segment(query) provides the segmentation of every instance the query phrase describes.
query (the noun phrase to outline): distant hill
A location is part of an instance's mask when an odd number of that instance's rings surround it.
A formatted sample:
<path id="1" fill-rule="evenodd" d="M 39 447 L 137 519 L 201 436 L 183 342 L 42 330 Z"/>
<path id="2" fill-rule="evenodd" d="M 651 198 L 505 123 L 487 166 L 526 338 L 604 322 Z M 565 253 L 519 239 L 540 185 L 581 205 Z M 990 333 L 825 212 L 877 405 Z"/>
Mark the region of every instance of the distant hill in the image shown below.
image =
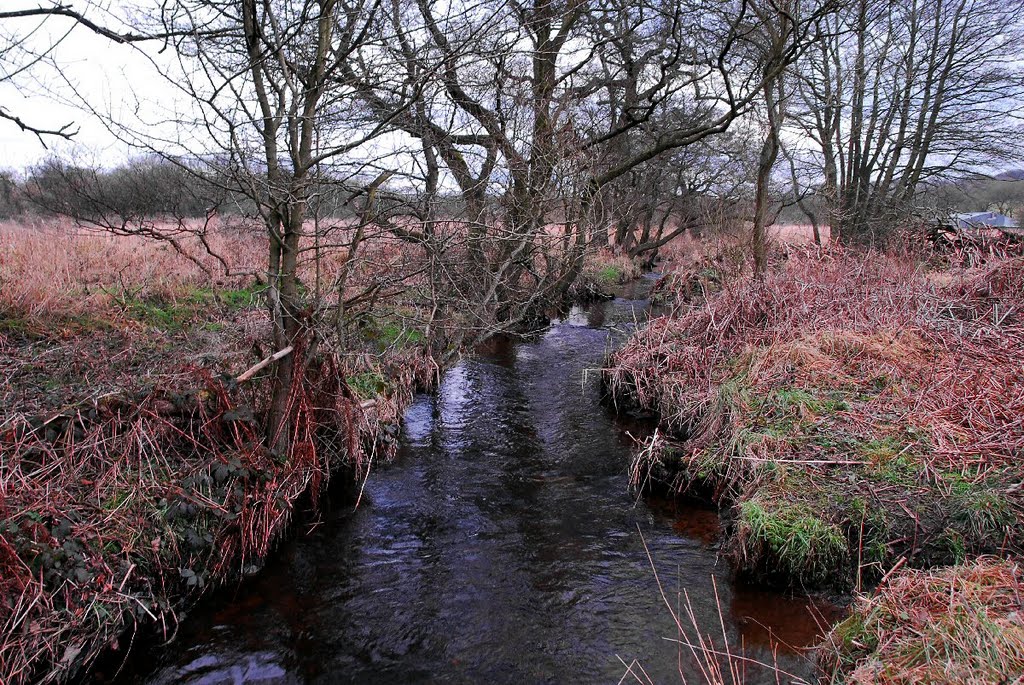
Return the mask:
<path id="1" fill-rule="evenodd" d="M 1013 169 L 1007 170 L 996 175 L 994 178 L 998 180 L 1008 180 L 1013 181 L 1024 180 L 1024 168 L 1017 169 Z"/>
<path id="2" fill-rule="evenodd" d="M 1024 218 L 1024 167 L 1006 170 L 987 179 L 980 178 L 959 184 L 949 183 L 935 186 L 922 193 L 919 200 L 923 206 L 932 206 L 942 211 L 963 212 L 972 212 L 993 211 L 1013 218 L 1021 222 Z"/>

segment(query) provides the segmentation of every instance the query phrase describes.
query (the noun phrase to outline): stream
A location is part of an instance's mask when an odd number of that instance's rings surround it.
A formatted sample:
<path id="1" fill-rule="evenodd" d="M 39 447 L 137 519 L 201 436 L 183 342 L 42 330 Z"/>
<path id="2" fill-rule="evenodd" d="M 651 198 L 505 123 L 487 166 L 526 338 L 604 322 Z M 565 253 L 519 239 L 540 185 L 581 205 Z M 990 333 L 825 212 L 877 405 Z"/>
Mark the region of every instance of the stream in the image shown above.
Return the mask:
<path id="1" fill-rule="evenodd" d="M 631 439 L 646 426 L 617 417 L 599 402 L 599 368 L 610 346 L 619 344 L 648 309 L 648 277 L 623 289 L 622 297 L 576 309 L 527 342 L 497 342 L 448 371 L 437 393 L 420 395 L 406 413 L 398 459 L 373 469 L 356 510 L 352 494 L 331 494 L 317 521 L 304 523 L 255 576 L 215 593 L 190 613 L 169 645 L 136 648 L 114 683 L 400 683 L 433 681 L 466 683 L 625 682 L 681 683 L 680 669 L 691 682 L 704 682 L 659 592 L 658 580 L 691 636 L 693 631 L 681 593 L 685 589 L 697 624 L 722 649 L 724 632 L 734 653 L 771 664 L 775 637 L 779 669 L 808 678 L 812 668 L 800 649 L 816 641 L 816 617 L 831 612 L 827 605 L 810 610 L 811 599 L 734 585 L 718 547 L 719 516 L 712 511 L 635 495 L 628 488 Z M 776 682 L 775 673 L 748 663 L 745 683 Z M 96 682 L 111 682 L 98 672 Z"/>

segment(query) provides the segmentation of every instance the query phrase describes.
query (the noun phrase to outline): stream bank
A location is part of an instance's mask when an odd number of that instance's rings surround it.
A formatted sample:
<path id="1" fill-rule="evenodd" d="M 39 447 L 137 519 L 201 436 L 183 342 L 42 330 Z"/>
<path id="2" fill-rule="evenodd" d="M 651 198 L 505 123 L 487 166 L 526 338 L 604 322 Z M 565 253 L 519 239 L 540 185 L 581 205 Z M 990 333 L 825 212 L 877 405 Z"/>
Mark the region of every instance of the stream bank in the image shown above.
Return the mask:
<path id="1" fill-rule="evenodd" d="M 295 432 L 285 455 L 264 449 L 261 421 L 270 383 L 261 375 L 243 383 L 220 370 L 237 366 L 182 361 L 183 353 L 205 348 L 201 321 L 173 335 L 150 328 L 123 335 L 106 330 L 65 332 L 38 324 L 15 330 L 0 311 L 0 364 L 6 373 L 0 392 L 9 411 L 0 421 L 0 681 L 7 683 L 62 683 L 77 677 L 105 650 L 121 651 L 140 633 L 172 634 L 179 613 L 200 595 L 240 574 L 257 570 L 289 528 L 295 505 L 316 497 L 337 472 L 360 472 L 373 454 L 382 459 L 395 448 L 398 421 L 418 385 L 430 386 L 436 367 L 417 348 L 404 348 L 380 361 L 321 354 L 305 363 L 291 398 L 290 415 Z M 222 340 L 233 362 L 247 355 Z M 256 320 L 261 313 L 251 306 L 236 316 Z M 299 345 L 292 354 L 303 359 Z"/>
<path id="2" fill-rule="evenodd" d="M 449 370 L 436 393 L 419 395 L 406 412 L 396 461 L 371 469 L 370 479 L 346 492 L 335 490 L 321 517 L 283 547 L 262 572 L 200 605 L 184 622 L 171 645 L 138 651 L 113 682 L 419 682 L 442 679 L 451 682 L 598 682 L 620 679 L 635 658 L 657 682 L 679 678 L 677 630 L 661 599 L 638 526 L 667 592 L 687 591 L 702 632 L 727 633 L 733 650 L 743 643 L 750 658 L 772 661 L 773 638 L 781 639 L 779 666 L 806 677 L 813 669 L 798 648 L 815 643 L 818 631 L 806 597 L 735 585 L 719 553 L 719 524 L 715 512 L 656 499 L 638 500 L 628 492 L 628 462 L 634 439 L 650 427 L 620 419 L 599 404 L 599 368 L 611 346 L 619 344 L 647 313 L 647 279 L 615 299 L 575 308 L 533 339 L 522 342 L 497 341 Z M 747 682 L 775 682 L 774 674 L 751 667 Z M 115 668 L 94 674 L 96 682 L 109 682 Z M 683 668 L 692 676 L 697 667 L 684 658 Z M 831 616 L 829 605 L 815 610 Z"/>
<path id="3" fill-rule="evenodd" d="M 1023 678 L 1019 559 L 1024 551 L 1024 497 L 1020 456 L 1024 447 L 1024 374 L 1019 360 L 1024 349 L 1024 259 L 994 256 L 982 265 L 962 266 L 934 254 L 848 250 L 834 245 L 823 249 L 793 250 L 761 279 L 710 269 L 675 274 L 665 288 L 675 305 L 671 315 L 655 318 L 614 354 L 604 379 L 618 406 L 658 413 L 660 427 L 635 453 L 634 484 L 698 498 L 722 509 L 725 518 L 723 552 L 739 576 L 765 586 L 856 590 L 852 613 L 822 642 L 823 682 L 962 682 L 1000 673 L 1005 683 Z"/>
<path id="4" fill-rule="evenodd" d="M 843 591 L 871 585 L 897 564 L 923 568 L 960 562 L 984 554 L 1012 555 L 1022 551 L 1024 514 L 1019 453 L 1024 443 L 1024 379 L 1018 357 L 1024 345 L 1021 314 L 1024 261 L 1008 260 L 982 270 L 932 274 L 911 256 L 833 251 L 795 255 L 760 281 L 736 277 L 704 301 L 681 305 L 673 315 L 656 318 L 615 354 L 604 379 L 620 403 L 660 412 L 660 430 L 638 453 L 634 473 L 638 482 L 664 481 L 672 491 L 700 495 L 729 513 L 727 552 L 736 570 L 757 581 L 781 586 L 830 587 Z"/>

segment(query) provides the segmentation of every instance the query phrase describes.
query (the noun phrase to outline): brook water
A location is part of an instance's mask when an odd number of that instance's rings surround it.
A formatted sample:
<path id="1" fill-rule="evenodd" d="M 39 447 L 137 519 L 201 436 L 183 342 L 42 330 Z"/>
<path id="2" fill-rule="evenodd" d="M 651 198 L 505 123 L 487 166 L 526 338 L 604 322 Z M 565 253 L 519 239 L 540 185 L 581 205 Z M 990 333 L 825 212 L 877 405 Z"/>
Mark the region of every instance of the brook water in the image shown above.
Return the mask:
<path id="1" fill-rule="evenodd" d="M 351 497 L 336 495 L 316 524 L 306 526 L 257 576 L 221 592 L 187 617 L 172 645 L 143 651 L 122 668 L 118 682 L 177 683 L 487 682 L 491 683 L 618 682 L 635 658 L 654 683 L 679 682 L 680 663 L 691 682 L 702 682 L 687 649 L 678 645 L 676 625 L 661 598 L 638 527 L 642 532 L 670 601 L 686 590 L 699 625 L 722 647 L 723 626 L 734 652 L 743 644 L 748 658 L 772 662 L 769 633 L 782 641 L 777 664 L 790 673 L 808 676 L 809 665 L 797 648 L 813 643 L 817 629 L 806 599 L 733 586 L 726 562 L 717 557 L 718 515 L 629 494 L 630 436 L 643 428 L 620 421 L 599 402 L 597 369 L 610 346 L 621 342 L 635 321 L 645 317 L 647 281 L 617 299 L 574 310 L 533 341 L 495 346 L 449 371 L 436 395 L 421 395 L 406 414 L 399 458 L 373 470 L 356 511 Z M 749 665 L 746 682 L 776 682 L 775 675 Z"/>

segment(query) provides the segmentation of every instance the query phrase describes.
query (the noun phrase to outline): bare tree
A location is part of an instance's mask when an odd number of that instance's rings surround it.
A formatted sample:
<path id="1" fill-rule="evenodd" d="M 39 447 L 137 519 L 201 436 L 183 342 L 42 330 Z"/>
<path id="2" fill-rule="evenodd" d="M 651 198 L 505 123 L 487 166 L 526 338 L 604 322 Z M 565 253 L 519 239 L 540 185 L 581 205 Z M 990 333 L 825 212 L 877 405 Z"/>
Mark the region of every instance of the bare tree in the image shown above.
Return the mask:
<path id="1" fill-rule="evenodd" d="M 0 9 L 0 84 L 8 83 L 18 89 L 31 73 L 42 68 L 61 69 L 54 57 L 60 46 L 77 29 L 85 30 L 115 43 L 132 44 L 155 40 L 165 40 L 177 37 L 181 33 L 164 31 L 144 32 L 129 30 L 125 24 L 103 8 L 88 0 L 79 4 L 80 9 L 59 0 L 44 2 L 27 2 L 15 9 Z M 0 119 L 19 127 L 23 131 L 35 135 L 45 147 L 47 138 L 71 139 L 79 130 L 71 121 L 54 129 L 38 123 L 9 105 L 0 105 Z"/>
<path id="2" fill-rule="evenodd" d="M 327 331 L 337 331 L 345 304 L 346 269 L 337 276 L 341 282 L 319 287 L 311 292 L 301 281 L 300 268 L 305 258 L 322 254 L 325 239 L 352 259 L 366 235 L 352 226 L 352 218 L 367 223 L 377 189 L 387 176 L 375 180 L 365 148 L 388 128 L 391 119 L 417 99 L 415 90 L 406 93 L 392 113 L 377 120 L 360 111 L 346 77 L 348 64 L 368 52 L 383 52 L 380 25 L 385 17 L 382 0 L 289 0 L 228 2 L 217 0 L 184 0 L 165 6 L 153 31 L 176 37 L 176 68 L 162 66 L 170 84 L 180 92 L 181 109 L 156 129 L 114 122 L 110 126 L 126 141 L 164 156 L 222 188 L 231 197 L 243 199 L 269 239 L 265 273 L 274 347 L 278 350 L 295 349 L 296 353 L 282 356 L 274 367 L 273 392 L 267 419 L 267 444 L 282 453 L 289 448 L 291 405 L 301 350 L 310 356 Z M 332 186 L 336 196 L 364 191 L 364 198 L 351 200 L 355 211 L 325 227 L 320 220 Z"/>
<path id="3" fill-rule="evenodd" d="M 793 2 L 771 3 L 766 6 L 754 5 L 756 21 L 756 34 L 762 55 L 761 62 L 764 75 L 762 86 L 762 101 L 766 132 L 758 159 L 751 238 L 751 243 L 755 277 L 762 277 L 767 267 L 767 243 L 766 228 L 769 211 L 769 192 L 771 177 L 780 150 L 780 136 L 785 110 L 785 77 L 786 66 L 784 62 L 786 45 L 791 40 L 788 34 L 795 29 L 801 7 L 798 1 Z"/>
<path id="4" fill-rule="evenodd" d="M 445 186 L 457 193 L 468 242 L 466 268 L 446 267 L 440 273 L 457 276 L 445 289 L 472 293 L 470 306 L 485 335 L 497 321 L 506 326 L 536 315 L 536 307 L 563 294 L 578 274 L 587 246 L 607 244 L 611 225 L 635 254 L 656 249 L 686 228 L 686 222 L 651 239 L 657 207 L 678 206 L 687 173 L 671 167 L 673 152 L 693 147 L 723 133 L 759 101 L 766 79 L 772 79 L 815 37 L 818 20 L 832 8 L 829 2 L 808 3 L 806 12 L 786 27 L 770 62 L 749 28 L 759 17 L 747 0 L 730 3 L 693 2 L 597 3 L 539 0 L 527 4 L 495 2 L 474 5 L 396 1 L 391 4 L 392 58 L 384 63 L 400 67 L 390 76 L 370 62 L 353 64 L 350 76 L 370 109 L 387 117 L 396 109 L 387 94 L 401 92 L 437 64 L 417 103 L 391 119 L 392 127 L 419 142 L 407 150 L 422 175 L 415 181 L 427 197 L 442 198 Z M 646 178 L 665 191 L 665 202 L 637 203 L 631 195 Z M 649 228 L 637 243 L 630 235 L 634 220 Z"/>
<path id="5" fill-rule="evenodd" d="M 826 38 L 812 46 L 800 64 L 797 88 L 802 109 L 797 113 L 801 130 L 816 146 L 810 153 L 820 174 L 821 190 L 831 206 L 830 223 L 843 240 L 868 243 L 884 236 L 886 229 L 911 209 L 917 189 L 923 184 L 960 177 L 1020 154 L 1020 119 L 1016 112 L 1024 96 L 1024 71 L 1022 67 L 1024 6 L 1013 0 L 915 0 L 909 3 L 857 0 L 829 19 L 830 31 Z"/>
<path id="6" fill-rule="evenodd" d="M 345 345 L 345 325 L 356 303 L 374 302 L 383 288 L 379 279 L 365 293 L 350 293 L 350 262 L 375 241 L 397 238 L 422 258 L 407 274 L 428 274 L 427 327 L 439 333 L 454 316 L 470 341 L 529 323 L 546 305 L 563 297 L 579 274 L 588 246 L 605 243 L 611 221 L 633 254 L 652 252 L 696 223 L 702 209 L 694 163 L 715 156 L 711 143 L 755 107 L 766 90 L 817 36 L 820 20 L 832 10 L 832 0 L 807 0 L 799 14 L 765 0 L 618 2 L 590 3 L 574 0 L 489 1 L 479 4 L 408 0 L 182 0 L 163 4 L 154 24 L 137 29 L 137 35 L 166 35 L 174 47 L 175 66 L 155 62 L 181 96 L 165 121 L 128 124 L 107 120 L 121 138 L 206 179 L 230 198 L 243 198 L 269 240 L 265 274 L 274 348 L 311 349 L 333 335 L 334 344 Z M 301 355 L 291 354 L 276 363 L 266 439 L 274 449 L 286 450 L 290 434 L 289 405 Z M 299 273 L 304 258 L 318 258 L 326 243 L 346 255 L 333 283 L 322 285 L 318 261 L 313 292 L 303 286 Z M 616 201 L 650 182 L 658 191 L 634 213 L 620 209 Z M 756 25 L 781 18 L 781 25 L 767 45 Z M 333 197 L 346 207 L 345 220 L 329 220 Z M 116 230 L 128 231 L 123 215 Z"/>

